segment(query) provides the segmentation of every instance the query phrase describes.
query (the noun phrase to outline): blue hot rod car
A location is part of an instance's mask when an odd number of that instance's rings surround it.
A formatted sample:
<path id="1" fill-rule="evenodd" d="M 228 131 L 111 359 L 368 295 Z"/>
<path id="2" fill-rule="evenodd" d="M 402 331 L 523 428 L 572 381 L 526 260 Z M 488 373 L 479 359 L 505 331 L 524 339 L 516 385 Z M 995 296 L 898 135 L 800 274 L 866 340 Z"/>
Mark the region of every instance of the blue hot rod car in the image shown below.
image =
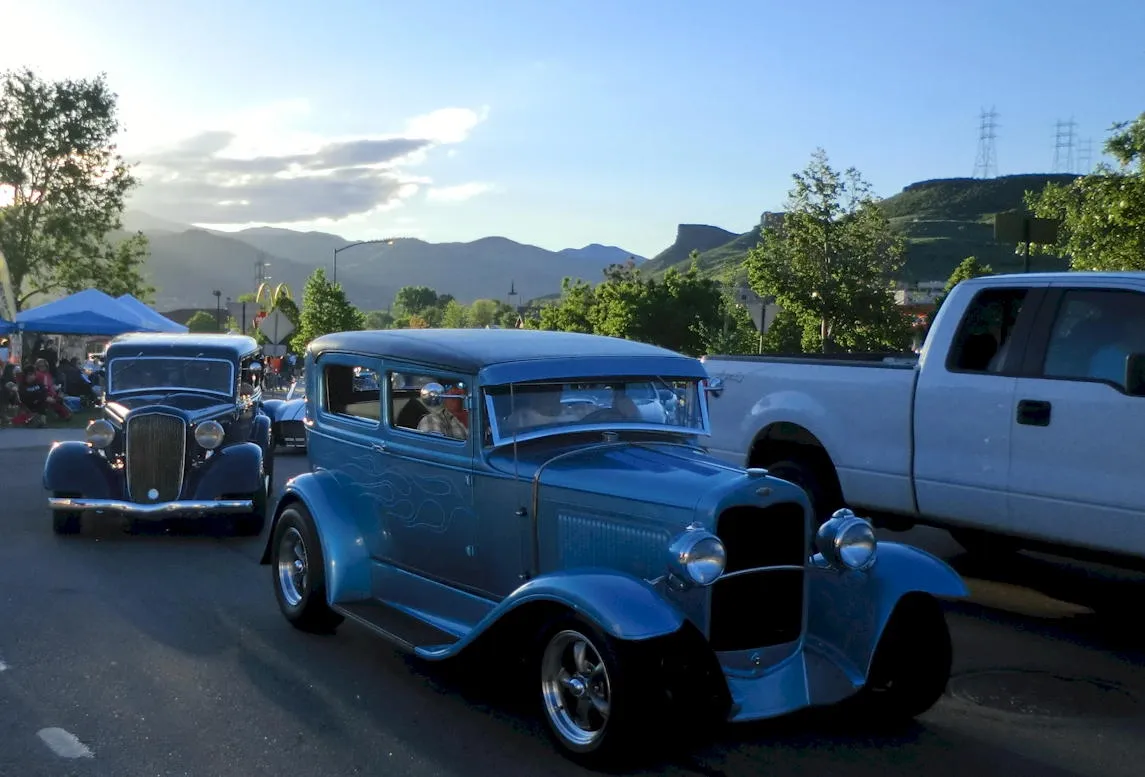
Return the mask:
<path id="1" fill-rule="evenodd" d="M 106 349 L 106 379 L 102 417 L 89 423 L 85 441 L 67 441 L 53 446 L 46 460 L 43 477 L 57 534 L 78 533 L 83 512 L 91 510 L 119 514 L 130 520 L 219 513 L 234 515 L 236 533 L 256 536 L 265 525 L 267 497 L 273 478 L 273 450 L 270 440 L 270 420 L 261 410 L 259 347 L 254 339 L 246 336 L 190 334 L 168 335 L 133 334 L 116 337 Z"/>
<path id="2" fill-rule="evenodd" d="M 943 694 L 951 669 L 951 641 L 939 598 L 967 595 L 959 575 L 935 557 L 899 543 L 877 543 L 870 523 L 842 509 L 813 534 L 810 502 L 801 488 L 760 471 L 735 468 L 708 455 L 701 444 L 708 431 L 704 367 L 698 360 L 636 342 L 569 333 L 477 329 L 352 332 L 321 336 L 307 348 L 307 412 L 311 471 L 286 482 L 262 560 L 272 566 L 274 590 L 283 615 L 300 630 L 328 631 L 347 617 L 427 660 L 448 659 L 480 643 L 527 656 L 542 715 L 560 748 L 572 757 L 594 759 L 623 752 L 659 713 L 675 708 L 674 720 L 705 709 L 731 721 L 751 721 L 854 698 L 873 714 L 906 719 L 928 710 Z M 669 396 L 672 412 L 643 413 L 631 395 L 646 396 Z"/>
<path id="3" fill-rule="evenodd" d="M 275 399 L 267 400 L 263 403 L 265 411 L 271 417 L 271 429 L 273 444 L 278 447 L 305 451 L 307 446 L 305 425 L 303 421 L 305 406 L 305 376 L 301 381 L 295 380 L 291 385 L 284 399 Z"/>

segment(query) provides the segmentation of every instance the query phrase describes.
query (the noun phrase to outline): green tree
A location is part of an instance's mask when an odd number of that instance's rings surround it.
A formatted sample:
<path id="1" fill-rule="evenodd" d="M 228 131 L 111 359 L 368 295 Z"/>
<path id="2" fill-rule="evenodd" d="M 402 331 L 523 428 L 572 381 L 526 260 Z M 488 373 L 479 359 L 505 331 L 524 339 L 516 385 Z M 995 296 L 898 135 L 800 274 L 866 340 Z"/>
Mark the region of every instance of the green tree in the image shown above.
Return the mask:
<path id="1" fill-rule="evenodd" d="M 426 310 L 439 306 L 439 296 L 435 290 L 426 286 L 403 286 L 396 294 L 392 310 L 396 318 L 407 317 L 413 315 L 423 315 Z"/>
<path id="2" fill-rule="evenodd" d="M 1072 270 L 1087 271 L 1122 271 L 1145 270 L 1145 112 L 1132 121 L 1115 124 L 1103 149 L 1118 162 L 1117 169 L 1103 163 L 1092 174 L 1079 177 L 1067 185 L 1049 184 L 1039 193 L 1027 193 L 1026 202 L 1036 216 L 1061 220 L 1056 245 L 1032 246 L 1032 252 L 1069 257 Z"/>
<path id="3" fill-rule="evenodd" d="M 219 322 L 214 315 L 203 310 L 198 310 L 190 317 L 185 324 L 190 332 L 199 333 L 215 332 L 219 331 Z"/>
<path id="4" fill-rule="evenodd" d="M 992 275 L 996 274 L 991 265 L 982 263 L 974 256 L 969 256 L 958 265 L 949 277 L 941 293 L 935 300 L 935 308 L 927 319 L 932 320 L 951 291 L 961 282 L 979 277 Z"/>
<path id="5" fill-rule="evenodd" d="M 759 244 L 750 251 L 744 263 L 752 286 L 762 296 L 774 296 L 779 306 L 803 326 L 803 348 L 827 352 L 840 347 L 853 350 L 902 349 L 910 343 L 910 320 L 896 305 L 890 280 L 903 264 L 903 240 L 893 232 L 869 185 L 853 167 L 842 172 L 831 168 L 825 151 L 817 149 L 806 169 L 793 175 L 794 182 L 781 223 L 764 228 Z"/>
<path id="6" fill-rule="evenodd" d="M 306 282 L 303 294 L 303 303 L 299 319 L 299 329 L 296 344 L 304 345 L 316 338 L 332 332 L 360 330 L 365 326 L 365 315 L 347 300 L 344 290 L 340 284 L 330 282 L 327 278 L 324 269 L 320 267 L 316 269 Z"/>
<path id="7" fill-rule="evenodd" d="M 116 99 L 103 76 L 88 80 L 43 81 L 27 68 L 0 74 L 0 202 L 8 201 L 0 211 L 0 249 L 6 257 L 18 308 L 35 295 L 60 291 L 73 292 L 94 286 L 114 295 L 129 293 L 146 300 L 153 290 L 145 281 L 142 270 L 148 254 L 146 238 L 140 232 L 114 244 L 110 238 L 120 228 L 125 196 L 138 183 L 115 149 L 114 138 L 120 127 L 116 115 Z"/>
<path id="8" fill-rule="evenodd" d="M 463 305 L 458 302 L 454 299 L 450 299 L 441 310 L 440 326 L 444 328 L 465 328 L 470 326 L 470 311 Z"/>
<path id="9" fill-rule="evenodd" d="M 593 287 L 587 282 L 565 277 L 562 282 L 562 293 L 559 302 L 545 305 L 540 309 L 538 317 L 533 324 L 527 323 L 527 328 L 586 333 L 594 333 L 594 326 L 592 316 L 596 301 Z"/>
<path id="10" fill-rule="evenodd" d="M 365 319 L 364 328 L 371 330 L 382 330 L 394 328 L 395 322 L 394 317 L 389 311 L 379 310 L 366 312 Z"/>
<path id="11" fill-rule="evenodd" d="M 477 328 L 484 328 L 498 323 L 508 305 L 493 299 L 478 299 L 471 303 L 468 310 L 469 326 Z"/>
<path id="12" fill-rule="evenodd" d="M 803 352 L 803 343 L 804 327 L 798 316 L 787 311 L 780 310 L 775 316 L 762 338 L 762 350 L 767 353 L 778 354 L 796 354 Z"/>

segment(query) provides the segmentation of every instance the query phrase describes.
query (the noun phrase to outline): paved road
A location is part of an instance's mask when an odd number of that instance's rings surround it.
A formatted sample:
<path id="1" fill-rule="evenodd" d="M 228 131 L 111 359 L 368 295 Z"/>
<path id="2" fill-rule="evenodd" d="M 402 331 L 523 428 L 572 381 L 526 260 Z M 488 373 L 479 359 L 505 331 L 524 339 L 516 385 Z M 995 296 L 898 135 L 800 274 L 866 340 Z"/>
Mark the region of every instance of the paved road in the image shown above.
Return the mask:
<path id="1" fill-rule="evenodd" d="M 267 568 L 256 565 L 262 542 L 191 535 L 127 536 L 110 524 L 88 525 L 80 537 L 58 538 L 49 529 L 38 478 L 45 447 L 0 450 L 0 777 L 51 775 L 200 775 L 215 777 L 295 774 L 316 777 L 354 774 L 556 776 L 584 773 L 554 753 L 525 701 L 459 674 L 416 664 L 351 624 L 332 637 L 308 636 L 291 629 L 277 613 Z M 968 567 L 946 535 L 918 531 L 907 538 L 953 560 L 970 579 L 975 598 L 951 609 L 958 675 L 948 696 L 914 729 L 891 738 L 865 734 L 827 714 L 734 729 L 687 754 L 671 753 L 649 773 L 714 776 L 773 775 L 1009 777 L 1141 777 L 1145 754 L 1145 639 L 1131 634 L 1143 611 L 1145 580 L 1029 558 L 1010 571 Z M 283 477 L 302 468 L 303 459 L 283 457 L 277 467 Z"/>

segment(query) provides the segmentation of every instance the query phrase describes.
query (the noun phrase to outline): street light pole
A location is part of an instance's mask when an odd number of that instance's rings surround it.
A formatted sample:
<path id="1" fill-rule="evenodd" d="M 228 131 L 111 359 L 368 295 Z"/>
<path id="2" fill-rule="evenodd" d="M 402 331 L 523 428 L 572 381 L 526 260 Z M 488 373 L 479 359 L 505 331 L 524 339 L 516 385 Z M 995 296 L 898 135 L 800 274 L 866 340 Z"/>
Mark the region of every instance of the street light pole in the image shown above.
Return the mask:
<path id="1" fill-rule="evenodd" d="M 363 245 L 374 244 L 382 244 L 393 245 L 396 240 L 401 238 L 385 238 L 383 239 L 369 240 L 353 242 L 339 248 L 333 249 L 333 265 L 332 283 L 337 283 L 337 257 L 340 252 L 348 249 Z"/>
<path id="2" fill-rule="evenodd" d="M 217 289 L 212 292 L 216 299 L 216 327 L 218 331 L 222 332 L 221 321 L 221 299 L 222 291 Z"/>

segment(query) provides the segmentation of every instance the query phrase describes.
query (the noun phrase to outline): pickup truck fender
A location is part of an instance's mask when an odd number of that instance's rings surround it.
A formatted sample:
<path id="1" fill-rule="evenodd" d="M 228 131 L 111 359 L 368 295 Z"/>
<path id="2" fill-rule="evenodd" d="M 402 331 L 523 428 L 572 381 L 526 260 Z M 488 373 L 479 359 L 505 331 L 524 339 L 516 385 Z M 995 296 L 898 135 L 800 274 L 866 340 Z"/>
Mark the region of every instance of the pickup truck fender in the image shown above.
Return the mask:
<path id="1" fill-rule="evenodd" d="M 879 542 L 875 565 L 866 571 L 845 571 L 808 567 L 808 638 L 814 640 L 819 648 L 834 653 L 842 665 L 851 667 L 859 678 L 865 679 L 876 647 L 897 604 L 907 595 L 921 593 L 940 598 L 966 598 L 969 592 L 962 578 L 942 560 L 920 549 L 894 542 Z"/>
<path id="2" fill-rule="evenodd" d="M 118 477 L 107 460 L 84 441 L 64 441 L 54 445 L 47 455 L 42 476 L 43 487 L 49 492 L 76 493 L 88 498 L 113 499 L 122 497 L 121 477 Z"/>
<path id="3" fill-rule="evenodd" d="M 740 466 L 747 466 L 750 462 L 746 459 L 759 442 L 792 443 L 820 446 L 830 458 L 835 442 L 830 421 L 832 417 L 822 403 L 803 393 L 795 391 L 780 391 L 765 396 L 753 404 L 745 415 L 740 427 L 738 452 L 746 458 Z"/>
<path id="4" fill-rule="evenodd" d="M 329 603 L 367 599 L 372 595 L 369 553 L 361 530 L 353 517 L 356 511 L 343 494 L 352 492 L 339 486 L 330 470 L 303 473 L 287 481 L 277 504 L 260 564 L 269 564 L 272 544 L 278 522 L 285 508 L 298 501 L 304 504 L 313 519 L 324 560 L 327 599 Z"/>
<path id="5" fill-rule="evenodd" d="M 613 638 L 629 641 L 643 641 L 674 634 L 684 625 L 686 616 L 646 582 L 623 573 L 599 569 L 572 570 L 555 572 L 535 578 L 523 584 L 496 606 L 459 641 L 449 646 L 417 650 L 417 654 L 425 659 L 442 660 L 455 655 L 473 643 L 484 633 L 494 628 L 508 615 L 530 605 L 543 603 L 560 605 L 584 617 Z"/>

